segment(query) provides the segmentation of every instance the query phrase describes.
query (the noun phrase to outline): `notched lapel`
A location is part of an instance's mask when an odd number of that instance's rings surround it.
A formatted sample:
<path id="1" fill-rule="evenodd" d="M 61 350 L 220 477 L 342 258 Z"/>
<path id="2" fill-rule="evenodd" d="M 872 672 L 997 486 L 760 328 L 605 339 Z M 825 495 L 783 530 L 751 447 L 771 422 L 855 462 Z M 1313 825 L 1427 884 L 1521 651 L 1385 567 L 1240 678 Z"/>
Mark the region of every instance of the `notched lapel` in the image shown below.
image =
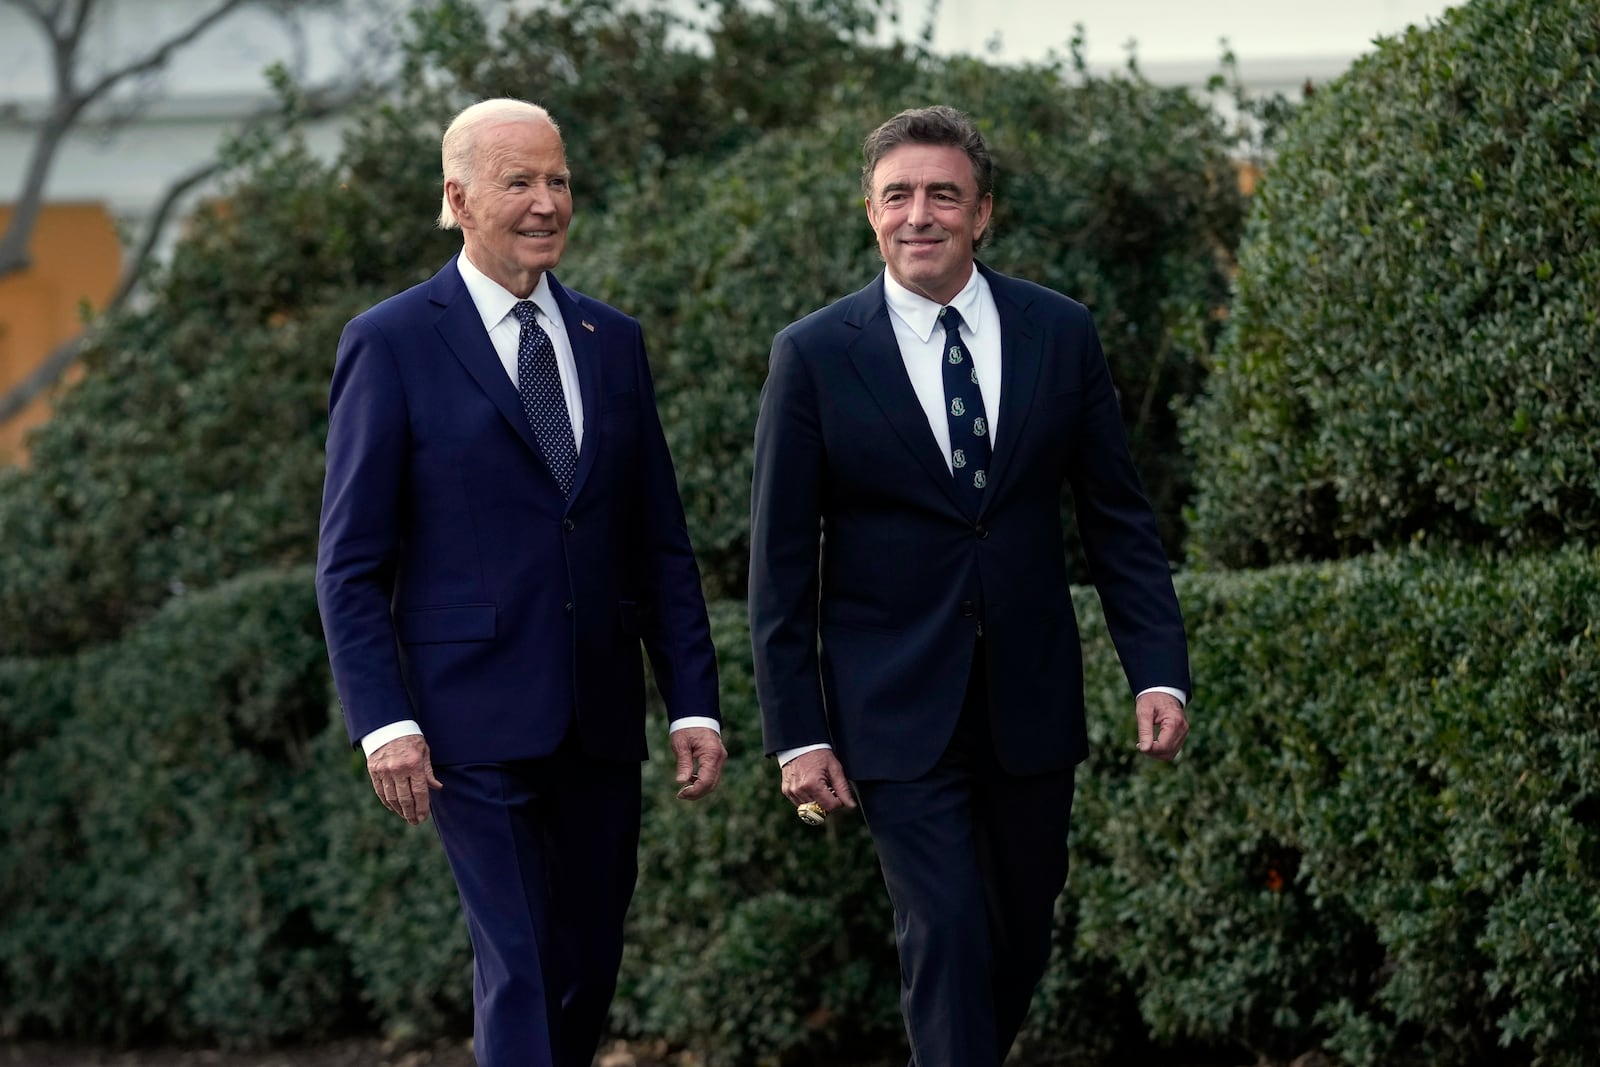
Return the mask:
<path id="1" fill-rule="evenodd" d="M 501 363 L 484 327 L 482 320 L 453 260 L 436 278 L 429 296 L 441 310 L 435 325 L 446 345 L 527 445 L 542 461 L 543 455 L 522 406 L 520 397 Z"/>
<path id="2" fill-rule="evenodd" d="M 1002 385 L 999 430 L 993 443 L 989 487 L 984 494 L 980 512 L 986 511 L 997 493 L 1003 490 L 1006 471 L 1024 431 L 1032 410 L 1043 359 L 1043 331 L 1029 313 L 1028 304 L 1019 299 L 1003 277 L 985 271 L 1000 317 Z"/>
<path id="3" fill-rule="evenodd" d="M 876 283 L 856 295 L 844 321 L 859 330 L 847 350 L 853 366 L 896 433 L 957 509 L 964 510 L 937 440 L 929 426 L 927 417 L 907 374 L 883 294 L 882 276 Z"/>
<path id="4" fill-rule="evenodd" d="M 548 279 L 562 317 L 578 373 L 580 393 L 585 416 L 583 442 L 579 452 L 570 499 L 577 498 L 595 464 L 596 454 L 603 445 L 601 428 L 600 381 L 604 341 L 596 326 L 579 312 L 576 297 L 557 282 L 552 273 Z"/>

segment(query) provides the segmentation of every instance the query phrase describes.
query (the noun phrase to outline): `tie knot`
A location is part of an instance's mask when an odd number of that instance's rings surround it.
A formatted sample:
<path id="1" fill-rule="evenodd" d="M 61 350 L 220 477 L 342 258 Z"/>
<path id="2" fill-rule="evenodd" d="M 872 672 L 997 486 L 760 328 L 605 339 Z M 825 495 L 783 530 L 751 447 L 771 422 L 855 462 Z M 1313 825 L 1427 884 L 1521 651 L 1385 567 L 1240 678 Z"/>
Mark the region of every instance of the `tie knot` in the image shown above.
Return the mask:
<path id="1" fill-rule="evenodd" d="M 959 311 L 952 306 L 944 306 L 939 313 L 939 318 L 946 331 L 958 330 L 964 321 Z"/>
<path id="2" fill-rule="evenodd" d="M 512 314 L 524 325 L 535 321 L 536 311 L 536 304 L 530 300 L 522 300 L 513 305 Z"/>

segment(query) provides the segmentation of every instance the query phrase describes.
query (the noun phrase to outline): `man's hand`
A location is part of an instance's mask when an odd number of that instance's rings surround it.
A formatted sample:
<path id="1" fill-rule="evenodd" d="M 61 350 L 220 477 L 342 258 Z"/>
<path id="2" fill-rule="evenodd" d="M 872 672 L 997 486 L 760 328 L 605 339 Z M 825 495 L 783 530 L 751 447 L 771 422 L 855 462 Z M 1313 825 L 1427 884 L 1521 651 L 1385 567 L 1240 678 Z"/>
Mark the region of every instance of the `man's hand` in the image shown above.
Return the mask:
<path id="1" fill-rule="evenodd" d="M 1159 692 L 1147 692 L 1139 696 L 1136 701 L 1137 747 L 1140 752 L 1152 758 L 1170 762 L 1177 756 L 1188 732 L 1188 724 L 1182 704 L 1172 695 Z"/>
<path id="2" fill-rule="evenodd" d="M 385 807 L 404 818 L 409 825 L 418 825 L 427 820 L 430 807 L 429 789 L 442 789 L 432 770 L 429 749 L 422 736 L 414 734 L 398 738 L 383 745 L 368 757 L 367 768 L 375 791 Z"/>
<path id="3" fill-rule="evenodd" d="M 813 801 L 821 805 L 826 814 L 841 808 L 853 808 L 857 807 L 842 767 L 832 749 L 817 749 L 798 756 L 782 766 L 782 793 L 797 806 Z"/>
<path id="4" fill-rule="evenodd" d="M 678 799 L 695 800 L 707 795 L 715 789 L 720 779 L 720 772 L 727 755 L 719 733 L 708 727 L 686 727 L 670 733 L 670 745 L 677 758 L 676 782 L 682 787 L 677 794 Z"/>

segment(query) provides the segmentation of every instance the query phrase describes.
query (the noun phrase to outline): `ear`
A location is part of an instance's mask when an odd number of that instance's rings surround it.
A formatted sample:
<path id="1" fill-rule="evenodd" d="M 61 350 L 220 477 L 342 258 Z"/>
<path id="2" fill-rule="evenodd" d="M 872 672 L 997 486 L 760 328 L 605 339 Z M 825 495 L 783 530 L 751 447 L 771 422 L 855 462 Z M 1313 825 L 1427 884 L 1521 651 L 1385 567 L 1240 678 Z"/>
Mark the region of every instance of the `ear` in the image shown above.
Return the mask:
<path id="1" fill-rule="evenodd" d="M 465 189 L 457 179 L 447 179 L 444 188 L 445 193 L 459 225 L 464 229 L 469 228 L 471 216 L 467 208 L 467 198 Z"/>
<path id="2" fill-rule="evenodd" d="M 875 210 L 872 199 L 864 196 L 863 201 L 867 216 L 871 225 L 875 230 L 876 226 Z"/>
<path id="3" fill-rule="evenodd" d="M 984 195 L 978 207 L 973 238 L 975 242 L 981 237 L 985 230 L 992 213 L 993 201 L 992 193 Z"/>

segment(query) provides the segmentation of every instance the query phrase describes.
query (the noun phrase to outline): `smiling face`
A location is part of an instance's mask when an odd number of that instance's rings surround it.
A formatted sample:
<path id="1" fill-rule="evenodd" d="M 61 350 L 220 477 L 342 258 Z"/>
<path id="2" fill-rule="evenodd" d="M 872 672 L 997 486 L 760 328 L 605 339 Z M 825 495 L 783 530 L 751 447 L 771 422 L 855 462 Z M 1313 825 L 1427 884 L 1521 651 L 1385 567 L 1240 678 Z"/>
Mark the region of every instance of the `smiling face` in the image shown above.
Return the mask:
<path id="1" fill-rule="evenodd" d="M 973 268 L 975 245 L 988 223 L 992 208 L 992 195 L 979 196 L 972 161 L 960 147 L 906 142 L 884 154 L 873 169 L 870 194 L 865 205 L 888 271 L 902 285 L 944 305 L 964 288 Z"/>
<path id="2" fill-rule="evenodd" d="M 556 267 L 563 253 L 572 212 L 570 180 L 560 136 L 548 122 L 534 119 L 503 123 L 482 131 L 474 156 L 472 177 L 467 184 L 449 178 L 444 189 L 463 233 L 465 254 L 482 272 L 521 299 L 531 295 L 543 271 Z"/>

